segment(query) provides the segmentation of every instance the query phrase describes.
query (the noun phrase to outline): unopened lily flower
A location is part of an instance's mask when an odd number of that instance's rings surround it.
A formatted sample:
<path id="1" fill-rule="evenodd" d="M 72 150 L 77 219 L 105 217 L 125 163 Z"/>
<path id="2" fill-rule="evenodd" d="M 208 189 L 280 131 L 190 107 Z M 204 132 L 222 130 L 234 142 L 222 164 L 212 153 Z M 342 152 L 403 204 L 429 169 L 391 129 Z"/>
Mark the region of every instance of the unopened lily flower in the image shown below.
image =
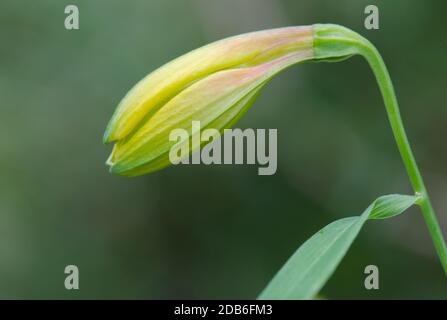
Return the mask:
<path id="1" fill-rule="evenodd" d="M 200 121 L 202 128 L 213 128 L 221 131 L 232 126 L 249 107 L 265 84 L 275 75 L 292 65 L 307 61 L 328 60 L 347 57 L 362 50 L 362 45 L 352 45 L 353 42 L 362 44 L 368 41 L 347 28 L 335 25 L 313 25 L 309 26 L 288 27 L 243 34 L 215 42 L 190 52 L 166 64 L 148 75 L 135 85 L 120 102 L 107 127 L 104 136 L 104 143 L 116 142 L 107 163 L 112 173 L 130 176 L 140 175 L 158 170 L 169 165 L 169 150 L 178 142 L 170 141 L 169 134 L 173 129 L 185 129 L 193 136 L 191 121 Z M 192 147 L 190 152 L 196 151 Z"/>
<path id="2" fill-rule="evenodd" d="M 107 163 L 112 173 L 130 176 L 140 175 L 158 170 L 170 164 L 169 156 L 171 148 L 179 144 L 184 145 L 197 134 L 191 124 L 198 121 L 202 124 L 198 128 L 223 130 L 231 127 L 239 119 L 252 103 L 263 87 L 273 76 L 292 65 L 308 61 L 339 61 L 358 54 L 365 58 L 373 71 L 382 94 L 391 127 L 402 158 L 437 252 L 447 274 L 447 246 L 444 240 L 421 175 L 405 132 L 393 86 L 387 69 L 377 49 L 366 39 L 349 29 L 338 25 L 328 24 L 316 24 L 311 26 L 289 27 L 255 32 L 241 35 L 215 42 L 186 54 L 161 67 L 148 75 L 133 87 L 119 104 L 108 125 L 104 137 L 104 143 L 116 142 Z M 189 134 L 181 141 L 170 141 L 170 133 L 177 129 L 187 130 Z M 313 277 L 306 277 L 306 281 L 312 281 Z M 189 149 L 189 153 L 195 152 L 194 147 Z M 195 148 L 201 147 L 199 142 Z"/>

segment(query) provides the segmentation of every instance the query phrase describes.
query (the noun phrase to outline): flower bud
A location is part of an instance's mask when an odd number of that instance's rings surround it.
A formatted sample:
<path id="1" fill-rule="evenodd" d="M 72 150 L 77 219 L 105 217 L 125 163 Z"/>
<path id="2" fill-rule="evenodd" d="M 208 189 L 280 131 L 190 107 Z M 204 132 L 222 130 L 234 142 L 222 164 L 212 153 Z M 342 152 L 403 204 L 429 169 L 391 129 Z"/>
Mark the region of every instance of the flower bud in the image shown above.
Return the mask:
<path id="1" fill-rule="evenodd" d="M 182 56 L 154 71 L 134 86 L 119 104 L 107 127 L 104 137 L 104 143 L 116 141 L 107 163 L 111 168 L 111 172 L 122 175 L 138 175 L 151 172 L 169 165 L 169 150 L 177 142 L 169 141 L 169 133 L 175 129 L 187 129 L 192 137 L 191 121 L 200 121 L 202 128 L 214 128 L 220 131 L 233 125 L 252 103 L 257 94 L 268 80 L 277 73 L 294 64 L 313 59 L 313 49 L 312 26 L 275 29 L 244 34 L 212 43 Z"/>

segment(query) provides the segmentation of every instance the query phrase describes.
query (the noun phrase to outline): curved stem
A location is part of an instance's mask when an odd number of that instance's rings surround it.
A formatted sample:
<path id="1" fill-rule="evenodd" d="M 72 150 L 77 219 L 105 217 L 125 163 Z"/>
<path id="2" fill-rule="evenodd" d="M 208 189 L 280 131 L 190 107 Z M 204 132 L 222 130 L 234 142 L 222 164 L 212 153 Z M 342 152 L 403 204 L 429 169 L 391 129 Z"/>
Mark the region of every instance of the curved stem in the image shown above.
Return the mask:
<path id="1" fill-rule="evenodd" d="M 392 82 L 384 62 L 377 50 L 371 45 L 364 55 L 372 69 L 379 85 L 385 104 L 392 130 L 403 161 L 412 185 L 415 192 L 422 195 L 418 203 L 422 211 L 426 223 L 439 258 L 446 274 L 447 274 L 447 246 L 442 234 L 442 232 L 428 194 L 421 174 L 413 154 L 404 128 L 399 109 Z"/>
<path id="2" fill-rule="evenodd" d="M 384 62 L 380 54 L 371 42 L 360 35 L 349 29 L 338 25 L 328 24 L 318 24 L 313 26 L 314 30 L 314 55 L 316 61 L 338 61 L 349 57 L 356 54 L 362 55 L 368 62 L 373 71 L 380 88 L 386 108 L 388 116 L 397 145 L 413 188 L 416 194 L 420 195 L 418 203 L 422 211 L 428 229 L 441 263 L 446 274 L 447 274 L 447 246 L 443 237 L 441 229 L 434 211 L 422 177 L 413 154 L 404 128 L 392 82 Z"/>

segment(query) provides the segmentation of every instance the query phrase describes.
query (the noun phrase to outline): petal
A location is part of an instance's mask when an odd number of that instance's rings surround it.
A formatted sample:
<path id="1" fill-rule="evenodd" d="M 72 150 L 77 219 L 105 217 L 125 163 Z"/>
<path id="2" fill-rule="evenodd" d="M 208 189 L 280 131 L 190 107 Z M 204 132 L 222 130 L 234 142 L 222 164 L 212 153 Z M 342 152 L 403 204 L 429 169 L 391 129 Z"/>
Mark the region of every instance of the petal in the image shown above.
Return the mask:
<path id="1" fill-rule="evenodd" d="M 187 130 L 191 136 L 195 133 L 191 131 L 191 121 L 200 121 L 202 129 L 210 127 L 222 130 L 232 125 L 248 107 L 258 92 L 271 77 L 293 64 L 312 59 L 313 55 L 312 50 L 302 50 L 254 67 L 247 67 L 220 71 L 196 82 L 186 89 L 182 91 L 157 111 L 130 137 L 117 142 L 109 162 L 112 166 L 111 171 L 118 174 L 127 175 L 143 174 L 158 169 L 169 164 L 168 154 L 170 149 L 176 142 L 169 141 L 169 135 L 172 130 L 180 128 Z"/>
<path id="2" fill-rule="evenodd" d="M 104 142 L 110 142 L 123 139 L 133 132 L 147 118 L 180 92 L 193 83 L 209 75 L 219 71 L 238 67 L 259 65 L 294 52 L 307 51 L 312 48 L 312 38 L 313 32 L 311 26 L 302 26 L 300 27 L 290 27 L 261 31 L 240 35 L 215 42 L 195 50 L 180 57 L 152 72 L 133 87 L 119 104 L 107 127 L 104 137 Z"/>

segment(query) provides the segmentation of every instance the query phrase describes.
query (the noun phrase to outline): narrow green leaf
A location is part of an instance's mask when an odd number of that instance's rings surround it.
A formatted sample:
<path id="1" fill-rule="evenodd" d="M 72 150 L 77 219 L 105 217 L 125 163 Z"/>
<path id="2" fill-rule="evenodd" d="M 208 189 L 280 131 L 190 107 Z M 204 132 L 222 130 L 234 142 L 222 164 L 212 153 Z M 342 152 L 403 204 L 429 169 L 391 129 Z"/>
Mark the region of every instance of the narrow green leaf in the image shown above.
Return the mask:
<path id="1" fill-rule="evenodd" d="M 389 195 L 381 197 L 376 200 L 359 216 L 351 217 L 338 220 L 328 225 L 315 234 L 302 245 L 292 256 L 274 277 L 258 298 L 259 299 L 310 299 L 314 297 L 328 280 L 344 256 L 361 229 L 364 223 L 368 218 L 377 219 L 381 219 L 394 216 L 399 214 L 415 203 L 418 198 L 416 196 L 396 195 Z"/>
<path id="2" fill-rule="evenodd" d="M 333 222 L 314 235 L 301 246 L 277 274 L 260 296 L 259 299 L 310 299 L 317 293 L 329 278 L 355 238 L 364 222 L 365 218 L 357 217 L 350 217 Z"/>

